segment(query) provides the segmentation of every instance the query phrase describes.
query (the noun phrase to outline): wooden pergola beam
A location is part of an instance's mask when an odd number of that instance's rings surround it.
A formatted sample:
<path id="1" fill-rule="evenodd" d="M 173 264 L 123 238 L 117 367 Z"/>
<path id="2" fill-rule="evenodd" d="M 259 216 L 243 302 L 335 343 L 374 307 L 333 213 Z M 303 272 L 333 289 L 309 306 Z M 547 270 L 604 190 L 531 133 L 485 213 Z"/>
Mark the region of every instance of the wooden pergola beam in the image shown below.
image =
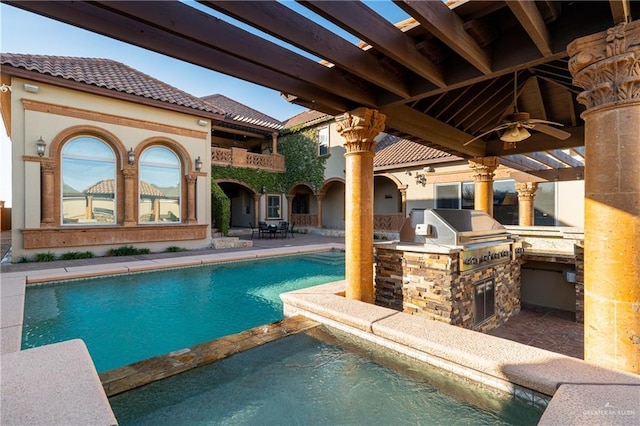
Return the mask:
<path id="1" fill-rule="evenodd" d="M 610 5 L 612 13 L 614 24 L 617 25 L 617 24 L 629 22 L 631 17 L 631 6 L 629 0 L 610 0 Z"/>
<path id="2" fill-rule="evenodd" d="M 550 36 L 542 16 L 533 1 L 525 0 L 513 0 L 506 3 L 535 44 L 544 57 L 554 54 L 551 48 Z"/>
<path id="3" fill-rule="evenodd" d="M 409 96 L 409 89 L 407 84 L 397 76 L 385 71 L 379 61 L 372 55 L 364 53 L 362 49 L 338 36 L 324 27 L 299 14 L 277 2 L 255 1 L 198 1 L 201 3 L 269 34 L 334 64 L 393 93 L 402 97 Z"/>
<path id="4" fill-rule="evenodd" d="M 397 0 L 393 2 L 419 22 L 422 26 L 483 73 L 488 74 L 492 72 L 490 57 L 467 32 L 464 27 L 464 23 L 444 2 L 434 1 L 423 1 Z"/>
<path id="5" fill-rule="evenodd" d="M 415 41 L 392 24 L 387 21 L 361 2 L 341 1 L 300 1 L 301 4 L 347 31 L 355 35 L 376 49 L 442 89 L 447 86 L 441 69 L 418 51 Z"/>

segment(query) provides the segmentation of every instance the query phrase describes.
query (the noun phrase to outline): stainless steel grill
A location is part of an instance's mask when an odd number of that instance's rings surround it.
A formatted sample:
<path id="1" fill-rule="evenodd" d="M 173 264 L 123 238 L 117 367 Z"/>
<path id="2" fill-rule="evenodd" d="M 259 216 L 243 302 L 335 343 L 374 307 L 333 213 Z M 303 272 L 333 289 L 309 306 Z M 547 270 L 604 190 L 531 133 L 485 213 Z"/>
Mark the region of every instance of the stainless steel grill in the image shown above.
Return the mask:
<path id="1" fill-rule="evenodd" d="M 510 239 L 511 235 L 501 224 L 484 212 L 473 210 L 447 209 L 413 209 L 401 229 L 400 240 L 406 242 L 419 242 L 443 245 L 464 246 L 469 244 Z"/>
<path id="2" fill-rule="evenodd" d="M 451 209 L 413 209 L 401 228 L 400 235 L 400 242 L 411 243 L 421 243 L 428 245 L 448 246 L 461 249 L 460 262 L 460 272 L 466 272 L 509 260 L 518 257 L 522 252 L 522 247 L 517 238 L 512 236 L 500 223 L 482 211 Z"/>

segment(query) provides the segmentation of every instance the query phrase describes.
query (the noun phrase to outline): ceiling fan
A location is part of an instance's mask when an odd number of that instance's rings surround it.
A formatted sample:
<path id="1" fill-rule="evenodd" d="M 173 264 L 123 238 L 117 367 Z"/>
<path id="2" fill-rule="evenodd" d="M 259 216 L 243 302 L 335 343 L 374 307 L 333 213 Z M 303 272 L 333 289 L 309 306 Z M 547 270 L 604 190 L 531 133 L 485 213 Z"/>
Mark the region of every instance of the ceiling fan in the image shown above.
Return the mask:
<path id="1" fill-rule="evenodd" d="M 493 132 L 504 131 L 500 137 L 503 142 L 504 149 L 511 149 L 515 148 L 517 143 L 529 138 L 532 134 L 526 129 L 535 130 L 564 141 L 572 135 L 567 132 L 550 126 L 563 126 L 563 124 L 555 122 L 539 119 L 531 119 L 529 113 L 525 112 L 519 112 L 517 105 L 517 70 L 514 74 L 514 88 L 513 113 L 506 116 L 505 122 L 475 137 L 464 144 L 465 146 L 470 144 Z"/>

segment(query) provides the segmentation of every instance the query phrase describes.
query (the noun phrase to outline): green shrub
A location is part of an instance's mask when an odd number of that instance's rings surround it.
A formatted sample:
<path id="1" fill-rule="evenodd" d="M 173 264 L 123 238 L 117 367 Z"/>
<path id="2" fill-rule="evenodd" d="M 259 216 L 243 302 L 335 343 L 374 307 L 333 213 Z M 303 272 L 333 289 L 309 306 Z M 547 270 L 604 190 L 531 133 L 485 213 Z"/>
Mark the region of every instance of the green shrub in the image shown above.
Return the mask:
<path id="1" fill-rule="evenodd" d="M 144 254 L 149 254 L 151 249 L 145 248 L 141 248 L 139 249 L 132 246 L 122 246 L 117 248 L 111 249 L 107 252 L 108 256 L 124 256 Z"/>
<path id="2" fill-rule="evenodd" d="M 27 263 L 31 262 L 31 259 L 29 257 L 25 256 L 20 256 L 17 263 Z"/>
<path id="3" fill-rule="evenodd" d="M 171 246 L 166 249 L 166 252 L 182 252 L 187 251 L 187 249 L 183 247 L 173 246 Z"/>
<path id="4" fill-rule="evenodd" d="M 84 252 L 70 252 L 64 253 L 59 256 L 59 260 L 67 260 L 86 259 L 95 257 L 95 256 L 92 252 L 88 251 Z"/>
<path id="5" fill-rule="evenodd" d="M 227 236 L 230 228 L 231 212 L 231 203 L 228 197 L 216 182 L 212 180 L 211 184 L 212 218 L 214 225 L 223 235 Z"/>
<path id="6" fill-rule="evenodd" d="M 34 261 L 37 262 L 48 262 L 56 260 L 56 256 L 54 253 L 50 252 L 47 252 L 43 253 L 37 253 L 35 256 Z"/>

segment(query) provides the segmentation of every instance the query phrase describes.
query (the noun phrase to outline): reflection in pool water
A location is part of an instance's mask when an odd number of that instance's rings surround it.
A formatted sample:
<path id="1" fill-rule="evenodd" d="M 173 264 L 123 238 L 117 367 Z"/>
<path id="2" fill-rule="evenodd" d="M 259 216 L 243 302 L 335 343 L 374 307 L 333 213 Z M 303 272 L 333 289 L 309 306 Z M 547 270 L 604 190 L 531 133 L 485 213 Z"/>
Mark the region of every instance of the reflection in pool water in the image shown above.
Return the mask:
<path id="1" fill-rule="evenodd" d="M 488 391 L 400 355 L 326 329 L 317 328 L 305 334 L 295 335 L 236 355 L 230 358 L 171 377 L 111 398 L 110 402 L 120 425 L 156 425 L 160 424 L 185 425 L 215 424 L 220 425 L 355 425 L 359 424 L 374 425 L 418 424 L 431 425 L 482 425 L 537 424 L 542 412 L 502 394 Z"/>

